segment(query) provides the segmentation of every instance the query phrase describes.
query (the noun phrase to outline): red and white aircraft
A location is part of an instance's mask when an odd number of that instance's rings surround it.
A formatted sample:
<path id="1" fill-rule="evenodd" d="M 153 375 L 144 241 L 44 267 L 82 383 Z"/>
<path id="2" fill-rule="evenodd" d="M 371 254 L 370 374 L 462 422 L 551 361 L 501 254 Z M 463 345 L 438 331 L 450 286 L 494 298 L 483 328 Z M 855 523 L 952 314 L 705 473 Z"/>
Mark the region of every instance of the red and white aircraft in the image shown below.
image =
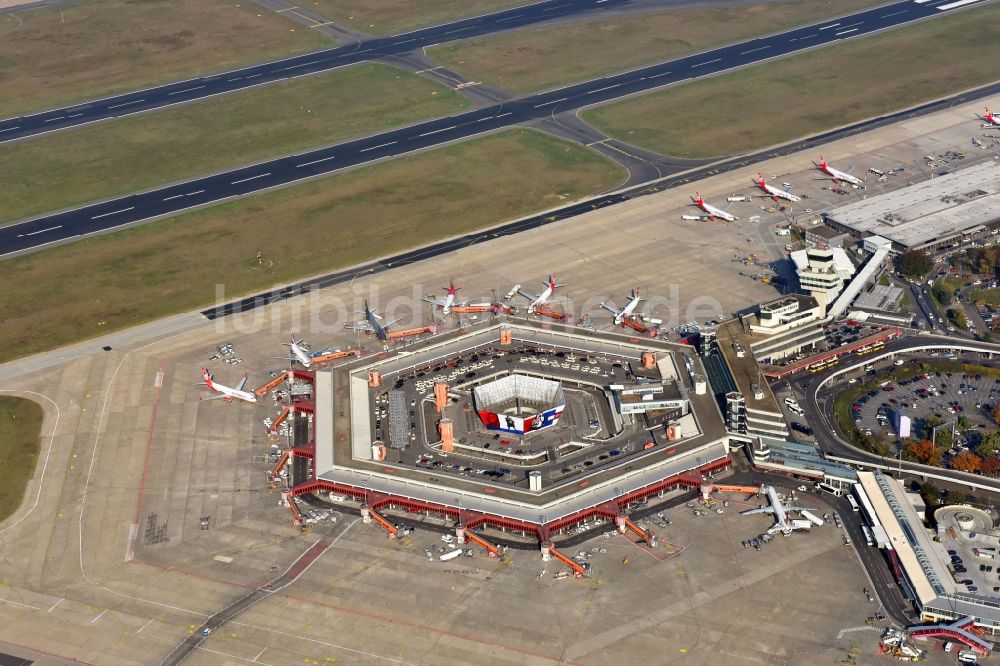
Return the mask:
<path id="1" fill-rule="evenodd" d="M 770 185 L 768 185 L 762 174 L 758 174 L 755 184 L 775 201 L 782 199 L 792 202 L 800 201 L 800 197 L 794 195 L 789 192 L 782 190 Z"/>
<path id="2" fill-rule="evenodd" d="M 977 116 L 982 122 L 982 128 L 1000 128 L 1000 116 L 993 115 L 988 107 L 985 107 L 985 116 Z"/>
<path id="3" fill-rule="evenodd" d="M 823 172 L 835 181 L 840 181 L 855 185 L 861 185 L 863 184 L 862 180 L 852 175 L 848 172 L 842 172 L 828 165 L 824 157 L 820 154 L 820 163 L 816 166 Z"/>
<path id="4" fill-rule="evenodd" d="M 547 305 L 554 293 L 556 288 L 564 285 L 557 285 L 553 276 L 549 275 L 545 288 L 540 295 L 534 296 L 522 290 L 518 289 L 518 293 L 529 300 L 528 311 L 531 312 L 540 307 Z"/>
<path id="5" fill-rule="evenodd" d="M 448 287 L 442 287 L 447 290 L 446 296 L 443 300 L 441 299 L 421 298 L 426 302 L 431 303 L 441 308 L 444 315 L 450 314 L 452 308 L 456 303 L 456 295 L 459 288 L 455 286 L 453 278 L 451 278 Z"/>
<path id="6" fill-rule="evenodd" d="M 707 214 L 707 219 L 712 220 L 716 218 L 722 219 L 726 221 L 731 222 L 738 220 L 739 218 L 729 213 L 724 209 L 720 209 L 705 202 L 699 192 L 693 202 L 703 211 Z"/>
<path id="7" fill-rule="evenodd" d="M 614 324 L 617 326 L 623 326 L 625 321 L 632 317 L 637 306 L 641 300 L 638 286 L 631 292 L 629 301 L 623 308 L 619 309 L 602 302 L 601 307 L 614 314 Z"/>
<path id="8" fill-rule="evenodd" d="M 242 390 L 247 381 L 247 376 L 245 373 L 240 383 L 234 388 L 215 383 L 213 377 L 206 368 L 202 368 L 204 384 L 218 395 L 201 399 L 208 400 L 223 399 L 230 403 L 234 398 L 253 403 L 257 402 L 257 397 L 253 393 Z"/>

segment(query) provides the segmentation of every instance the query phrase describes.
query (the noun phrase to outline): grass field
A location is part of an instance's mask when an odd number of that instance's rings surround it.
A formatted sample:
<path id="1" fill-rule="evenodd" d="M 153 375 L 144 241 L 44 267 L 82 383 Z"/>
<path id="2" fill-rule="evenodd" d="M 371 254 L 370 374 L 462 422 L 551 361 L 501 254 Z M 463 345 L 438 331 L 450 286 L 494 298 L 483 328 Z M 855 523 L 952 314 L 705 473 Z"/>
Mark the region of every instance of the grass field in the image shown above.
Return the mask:
<path id="1" fill-rule="evenodd" d="M 436 25 L 462 18 L 486 14 L 510 7 L 528 4 L 533 0 L 463 0 L 459 2 L 452 0 L 307 0 L 299 5 L 312 10 L 339 25 L 360 31 L 379 35 L 396 34 L 418 28 Z"/>
<path id="2" fill-rule="evenodd" d="M 0 396 L 0 478 L 4 478 L 4 483 L 0 485 L 0 523 L 12 515 L 21 504 L 28 481 L 33 477 L 40 450 L 40 433 L 43 416 L 43 411 L 40 405 L 31 400 L 10 396 Z"/>
<path id="3" fill-rule="evenodd" d="M 839 0 L 835 3 L 795 0 L 774 3 L 671 10 L 581 21 L 456 42 L 429 50 L 429 55 L 447 67 L 473 79 L 520 91 L 536 91 L 630 69 L 645 64 L 669 60 L 720 45 L 839 15 L 879 3 L 875 0 Z"/>
<path id="4" fill-rule="evenodd" d="M 334 45 L 332 40 L 251 3 L 216 0 L 93 0 L 66 2 L 57 7 L 0 15 L 0 92 L 0 118 L 223 70 Z"/>
<path id="5" fill-rule="evenodd" d="M 1000 4 L 989 4 L 929 21 L 699 81 L 681 85 L 584 112 L 583 118 L 611 136 L 664 154 L 696 158 L 740 154 L 905 107 L 997 79 L 995 63 L 1000 57 Z M 920 51 L 920 59 L 901 55 Z M 724 112 L 738 107 L 739 113 Z"/>
<path id="6" fill-rule="evenodd" d="M 0 209 L 0 223 L 134 191 L 320 145 L 367 134 L 430 117 L 446 115 L 467 107 L 470 103 L 455 91 L 425 78 L 389 66 L 372 63 L 294 80 L 107 123 L 100 123 L 11 144 L 0 151 L 0 173 L 5 174 L 3 205 Z"/>
<path id="7" fill-rule="evenodd" d="M 996 288 L 991 288 L 987 289 L 978 289 L 968 292 L 965 297 L 965 300 L 970 303 L 976 303 L 983 302 L 995 306 L 1000 305 L 1000 289 Z"/>
<path id="8" fill-rule="evenodd" d="M 243 200 L 0 262 L 0 300 L 5 325 L 0 328 L 0 362 L 213 302 L 216 284 L 225 284 L 227 294 L 246 293 L 495 224 L 596 193 L 622 181 L 626 174 L 611 162 L 581 146 L 531 130 L 517 129 L 350 171 Z M 274 264 L 268 271 L 251 268 L 258 250 Z"/>

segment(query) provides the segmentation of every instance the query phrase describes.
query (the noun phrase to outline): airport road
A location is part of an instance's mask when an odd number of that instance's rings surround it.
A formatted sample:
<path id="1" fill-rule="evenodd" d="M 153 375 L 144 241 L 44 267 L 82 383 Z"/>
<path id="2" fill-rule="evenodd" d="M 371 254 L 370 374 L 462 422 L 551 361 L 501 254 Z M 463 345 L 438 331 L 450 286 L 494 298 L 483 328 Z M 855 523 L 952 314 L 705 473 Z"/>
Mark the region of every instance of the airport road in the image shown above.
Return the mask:
<path id="1" fill-rule="evenodd" d="M 203 77 L 195 78 L 19 117 L 0 120 L 0 142 L 5 142 L 192 101 L 404 53 L 443 42 L 476 37 L 591 12 L 601 12 L 627 4 L 628 0 L 544 0 L 536 3 L 391 36 L 368 39 L 358 43 L 309 53 Z"/>
<path id="2" fill-rule="evenodd" d="M 0 231 L 0 256 L 22 252 L 41 246 L 120 227 L 354 167 L 469 138 L 547 116 L 607 102 L 686 80 L 692 80 L 731 69 L 946 13 L 949 6 L 906 0 L 841 18 L 735 44 L 675 60 L 561 88 L 480 109 L 404 127 L 333 146 L 275 159 L 250 166 L 66 211 L 3 227 Z"/>

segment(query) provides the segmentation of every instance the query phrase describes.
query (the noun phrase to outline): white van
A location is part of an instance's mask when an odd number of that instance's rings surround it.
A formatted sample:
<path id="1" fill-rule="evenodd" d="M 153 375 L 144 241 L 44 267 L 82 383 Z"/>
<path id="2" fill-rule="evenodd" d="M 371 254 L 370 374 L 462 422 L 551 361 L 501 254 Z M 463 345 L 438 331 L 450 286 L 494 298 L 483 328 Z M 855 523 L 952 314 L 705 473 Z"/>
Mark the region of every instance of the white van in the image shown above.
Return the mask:
<path id="1" fill-rule="evenodd" d="M 944 645 L 944 651 L 947 652 L 951 652 L 954 646 L 953 642 L 947 641 Z"/>

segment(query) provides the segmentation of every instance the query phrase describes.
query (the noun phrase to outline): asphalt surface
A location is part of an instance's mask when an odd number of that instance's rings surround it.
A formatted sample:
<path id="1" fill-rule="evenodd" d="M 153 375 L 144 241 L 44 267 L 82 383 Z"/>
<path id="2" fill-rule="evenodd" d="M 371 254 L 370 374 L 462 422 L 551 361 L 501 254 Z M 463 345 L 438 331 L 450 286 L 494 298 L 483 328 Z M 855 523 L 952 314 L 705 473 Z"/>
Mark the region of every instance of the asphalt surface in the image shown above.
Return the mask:
<path id="1" fill-rule="evenodd" d="M 591 12 L 601 12 L 627 4 L 629 0 L 545 0 L 538 3 L 465 19 L 396 35 L 367 39 L 362 42 L 323 50 L 211 75 L 140 90 L 20 117 L 0 120 L 0 142 L 11 141 L 53 131 L 147 111 L 334 69 L 403 53 L 444 42 L 481 36 Z"/>
<path id="2" fill-rule="evenodd" d="M 184 210 L 238 197 L 378 160 L 390 158 L 491 132 L 510 126 L 656 89 L 668 84 L 704 77 L 722 71 L 946 13 L 931 4 L 907 0 L 831 21 L 823 22 L 620 74 L 589 81 L 452 116 L 437 119 L 332 146 L 218 174 L 41 217 L 0 229 L 0 256 L 7 255 L 180 212 Z M 937 102 L 792 144 L 801 147 L 818 143 L 948 105 Z M 572 206 L 544 219 L 560 219 L 625 198 L 630 195 L 617 194 L 602 200 Z M 739 158 L 729 163 L 729 168 L 746 165 L 754 160 Z M 1000 83 L 980 90 L 989 95 L 1000 89 Z M 774 150 L 757 155 L 760 160 L 781 154 Z M 721 168 L 717 165 L 699 174 L 717 173 Z M 522 229 L 539 225 L 522 222 Z M 700 176 L 689 175 L 682 183 Z"/>
<path id="3" fill-rule="evenodd" d="M 857 461 L 876 463 L 894 468 L 894 476 L 901 477 L 906 475 L 920 477 L 930 471 L 960 484 L 972 481 L 990 488 L 1000 494 L 1000 480 L 943 468 L 930 468 L 924 465 L 880 456 L 864 451 L 849 444 L 838 436 L 833 413 L 834 397 L 848 388 L 845 383 L 829 382 L 820 389 L 820 384 L 831 375 L 844 370 L 846 362 L 831 370 L 791 379 L 789 383 L 797 395 L 806 399 L 798 401 L 804 412 L 803 417 L 813 428 L 816 442 L 824 454 L 847 458 Z M 882 353 L 916 350 L 929 345 L 971 345 L 1000 354 L 1000 346 L 932 335 L 920 335 L 901 338 L 887 343 Z M 852 366 L 856 363 L 859 368 L 873 362 L 871 357 L 861 357 L 849 360 Z"/>

